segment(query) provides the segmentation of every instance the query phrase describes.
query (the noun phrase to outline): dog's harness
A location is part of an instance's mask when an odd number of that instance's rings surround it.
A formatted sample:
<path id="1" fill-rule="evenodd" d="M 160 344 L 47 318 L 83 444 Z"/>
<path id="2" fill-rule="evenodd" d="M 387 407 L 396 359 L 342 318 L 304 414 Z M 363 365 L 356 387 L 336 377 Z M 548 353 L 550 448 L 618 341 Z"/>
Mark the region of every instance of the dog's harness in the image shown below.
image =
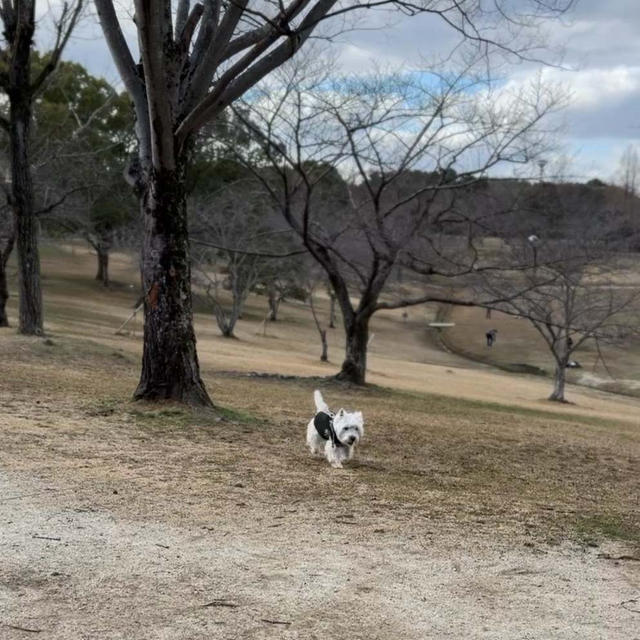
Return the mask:
<path id="1" fill-rule="evenodd" d="M 333 447 L 345 447 L 338 439 L 333 424 L 333 414 L 328 414 L 320 410 L 314 417 L 314 425 L 319 435 L 325 440 L 331 440 Z"/>

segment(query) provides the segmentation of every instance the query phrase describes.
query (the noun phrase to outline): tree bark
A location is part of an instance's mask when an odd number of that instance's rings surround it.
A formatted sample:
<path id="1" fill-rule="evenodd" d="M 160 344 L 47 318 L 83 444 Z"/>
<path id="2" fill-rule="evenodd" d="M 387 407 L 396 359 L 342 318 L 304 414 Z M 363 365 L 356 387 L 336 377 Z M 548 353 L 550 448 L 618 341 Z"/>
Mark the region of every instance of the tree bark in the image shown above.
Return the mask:
<path id="1" fill-rule="evenodd" d="M 565 402 L 564 394 L 566 378 L 566 361 L 557 362 L 554 378 L 554 386 L 552 394 L 549 396 L 549 400 L 561 402 Z"/>
<path id="2" fill-rule="evenodd" d="M 370 316 L 366 316 L 362 314 L 354 314 L 352 318 L 345 322 L 346 342 L 346 355 L 341 367 L 341 371 L 336 375 L 336 379 L 349 382 L 358 385 L 364 385 L 366 381 L 366 371 L 367 349 L 369 334 L 369 327 L 368 327 Z"/>
<path id="3" fill-rule="evenodd" d="M 329 291 L 330 301 L 329 324 L 329 328 L 335 328 L 335 316 L 336 298 L 335 294 L 331 291 Z"/>
<path id="4" fill-rule="evenodd" d="M 268 299 L 269 311 L 269 321 L 277 321 L 277 317 L 279 308 L 280 301 L 275 283 L 270 281 L 267 286 Z"/>
<path id="5" fill-rule="evenodd" d="M 28 335 L 43 335 L 43 314 L 38 241 L 38 222 L 35 216 L 33 184 L 29 156 L 29 142 L 31 119 L 31 110 L 30 97 L 27 89 L 26 96 L 24 91 L 16 91 L 11 101 L 10 110 L 10 138 L 12 173 L 12 203 L 18 262 L 19 286 L 19 332 Z"/>
<path id="6" fill-rule="evenodd" d="M 144 310 L 145 314 L 144 339 L 141 377 L 134 398 L 147 400 L 168 399 L 196 406 L 212 406 L 200 375 L 193 321 L 190 258 L 187 222 L 186 195 L 184 185 L 184 163 L 180 162 L 177 169 L 160 171 L 151 170 L 141 197 L 141 204 L 144 221 L 144 237 L 142 253 L 142 281 L 145 298 Z"/>
<path id="7" fill-rule="evenodd" d="M 5 266 L 0 259 L 0 327 L 9 327 L 8 317 L 6 313 L 6 304 L 9 297 L 6 270 L 6 264 Z"/>
<path id="8" fill-rule="evenodd" d="M 105 287 L 109 287 L 109 250 L 101 246 L 96 249 L 98 262 L 98 270 L 95 279 L 101 282 Z"/>
<path id="9" fill-rule="evenodd" d="M 8 261 L 13 245 L 13 238 L 10 238 L 8 243 L 4 250 L 0 251 L 0 327 L 8 327 L 9 325 L 8 317 L 6 311 L 6 304 L 9 298 L 9 294 L 6 269 Z"/>

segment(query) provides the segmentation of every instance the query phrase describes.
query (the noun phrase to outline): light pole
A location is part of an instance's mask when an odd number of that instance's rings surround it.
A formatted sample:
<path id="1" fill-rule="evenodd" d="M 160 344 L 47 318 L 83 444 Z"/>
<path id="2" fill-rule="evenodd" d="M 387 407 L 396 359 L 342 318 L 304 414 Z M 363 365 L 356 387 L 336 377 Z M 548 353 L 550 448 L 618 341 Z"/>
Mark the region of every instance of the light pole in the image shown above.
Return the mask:
<path id="1" fill-rule="evenodd" d="M 533 261 L 534 273 L 537 268 L 537 248 L 540 242 L 540 239 L 537 235 L 533 234 L 527 237 L 527 240 L 532 249 L 533 255 Z"/>

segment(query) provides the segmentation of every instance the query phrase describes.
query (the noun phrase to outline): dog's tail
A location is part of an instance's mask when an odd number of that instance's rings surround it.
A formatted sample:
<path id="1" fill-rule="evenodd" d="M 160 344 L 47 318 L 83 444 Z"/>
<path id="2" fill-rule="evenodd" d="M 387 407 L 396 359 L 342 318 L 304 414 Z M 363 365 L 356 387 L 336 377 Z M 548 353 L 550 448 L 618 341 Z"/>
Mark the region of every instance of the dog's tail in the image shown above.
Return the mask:
<path id="1" fill-rule="evenodd" d="M 314 394 L 314 399 L 317 411 L 319 412 L 321 411 L 330 415 L 331 413 L 328 406 L 324 400 L 320 391 L 315 389 Z"/>

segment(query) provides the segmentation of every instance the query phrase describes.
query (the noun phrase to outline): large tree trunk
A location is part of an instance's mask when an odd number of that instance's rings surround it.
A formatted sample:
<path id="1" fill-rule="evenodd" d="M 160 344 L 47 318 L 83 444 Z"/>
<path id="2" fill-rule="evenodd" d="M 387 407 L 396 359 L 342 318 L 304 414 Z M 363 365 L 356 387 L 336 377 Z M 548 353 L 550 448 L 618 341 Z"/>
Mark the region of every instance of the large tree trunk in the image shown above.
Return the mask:
<path id="1" fill-rule="evenodd" d="M 6 266 L 0 258 L 0 327 L 9 327 L 8 317 L 6 313 L 6 304 L 9 297 L 8 286 L 7 281 Z"/>
<path id="2" fill-rule="evenodd" d="M 565 402 L 564 394 L 566 378 L 566 361 L 557 362 L 554 378 L 554 388 L 552 393 L 549 397 L 549 400 L 561 402 Z"/>
<path id="3" fill-rule="evenodd" d="M 142 368 L 140 381 L 134 396 L 137 399 L 169 399 L 197 406 L 211 406 L 211 401 L 201 380 L 193 324 L 190 261 L 187 221 L 186 196 L 184 186 L 184 165 L 175 170 L 152 171 L 148 178 L 147 187 L 141 197 L 145 229 L 142 253 L 142 282 L 145 295 L 145 318 Z"/>
<path id="4" fill-rule="evenodd" d="M 335 378 L 349 382 L 353 384 L 364 385 L 366 377 L 366 364 L 369 333 L 368 327 L 370 316 L 365 316 L 361 314 L 355 314 L 349 320 L 345 320 L 346 344 L 346 355 L 340 371 Z"/>
<path id="5" fill-rule="evenodd" d="M 31 107 L 28 95 L 14 95 L 11 101 L 10 116 L 10 135 L 12 174 L 12 198 L 18 262 L 19 286 L 19 332 L 28 335 L 41 335 L 43 331 L 43 314 L 38 243 L 38 222 L 35 216 L 33 186 L 29 156 L 29 141 L 31 117 Z"/>
<path id="6" fill-rule="evenodd" d="M 6 262 L 1 252 L 0 255 L 0 327 L 9 327 L 8 317 L 6 311 L 6 306 L 9 296 L 6 268 Z"/>
<path id="7" fill-rule="evenodd" d="M 6 311 L 6 305 L 9 295 L 7 276 L 7 266 L 10 255 L 13 249 L 15 236 L 12 229 L 8 236 L 4 247 L 0 248 L 0 327 L 9 327 L 8 317 Z"/>

